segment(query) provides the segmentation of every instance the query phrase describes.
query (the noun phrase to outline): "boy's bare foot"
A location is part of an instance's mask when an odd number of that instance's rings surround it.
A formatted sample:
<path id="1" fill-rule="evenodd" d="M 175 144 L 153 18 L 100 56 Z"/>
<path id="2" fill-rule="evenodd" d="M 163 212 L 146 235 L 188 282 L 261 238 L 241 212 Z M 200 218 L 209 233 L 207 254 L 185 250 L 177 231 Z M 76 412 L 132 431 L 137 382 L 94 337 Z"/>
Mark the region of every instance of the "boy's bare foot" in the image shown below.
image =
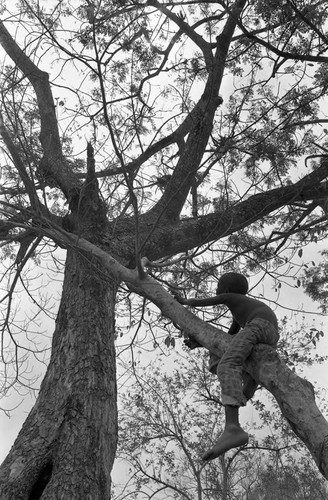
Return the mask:
<path id="1" fill-rule="evenodd" d="M 239 426 L 230 426 L 225 429 L 223 433 L 214 447 L 205 454 L 202 458 L 205 461 L 213 460 L 224 453 L 233 448 L 242 446 L 248 443 L 249 435 Z"/>

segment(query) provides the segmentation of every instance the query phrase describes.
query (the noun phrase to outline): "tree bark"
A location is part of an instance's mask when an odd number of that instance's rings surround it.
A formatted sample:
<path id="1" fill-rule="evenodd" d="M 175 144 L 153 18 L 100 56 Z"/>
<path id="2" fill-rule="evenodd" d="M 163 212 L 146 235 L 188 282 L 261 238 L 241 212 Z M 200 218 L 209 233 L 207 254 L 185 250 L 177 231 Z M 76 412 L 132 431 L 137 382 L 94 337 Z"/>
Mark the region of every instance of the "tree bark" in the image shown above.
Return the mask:
<path id="1" fill-rule="evenodd" d="M 1 467 L 0 480 L 0 500 L 35 500 L 39 498 L 50 500 L 72 499 L 99 500 L 110 499 L 110 474 L 115 455 L 117 439 L 117 427 L 114 311 L 117 282 L 103 280 L 99 272 L 95 272 L 96 262 L 89 261 L 76 252 L 68 251 L 62 298 L 53 338 L 51 360 L 36 403 L 24 424 L 10 452 Z"/>
<path id="2" fill-rule="evenodd" d="M 50 363 L 37 400 L 0 472 L 0 500 L 110 499 L 110 473 L 115 455 L 117 432 L 116 383 L 114 341 L 114 310 L 117 285 L 123 279 L 160 308 L 162 312 L 211 351 L 221 356 L 229 344 L 229 336 L 200 320 L 179 304 L 158 283 L 147 276 L 140 280 L 137 273 L 114 262 L 101 248 L 105 248 L 121 262 L 130 263 L 135 254 L 136 226 L 133 218 L 122 217 L 110 223 L 105 220 L 106 210 L 101 208 L 92 153 L 88 161 L 88 174 L 83 189 L 79 178 L 63 156 L 53 98 L 47 74 L 36 67 L 0 23 L 0 42 L 15 63 L 29 79 L 35 90 L 40 115 L 43 156 L 39 169 L 48 184 L 58 186 L 67 198 L 72 215 L 64 219 L 79 236 L 69 235 L 51 230 L 53 217 L 40 223 L 40 229 L 35 226 L 40 213 L 47 213 L 46 207 L 32 217 L 31 230 L 45 234 L 68 248 L 64 287 L 54 336 Z M 152 147 L 130 165 L 131 170 L 140 165 L 161 147 L 188 136 L 187 144 L 162 197 L 151 211 L 139 217 L 141 253 L 151 259 L 169 256 L 226 236 L 295 201 L 316 200 L 327 196 L 326 183 L 322 183 L 328 172 L 327 162 L 297 183 L 256 195 L 229 207 L 223 212 L 193 219 L 177 221 L 203 155 L 211 130 L 227 55 L 233 33 L 245 0 L 237 0 L 222 32 L 218 38 L 213 59 L 195 32 L 191 37 L 204 51 L 209 74 L 203 95 L 195 109 L 172 135 Z M 294 431 L 305 442 L 320 469 L 328 479 L 328 425 L 316 406 L 311 386 L 291 372 L 272 350 L 259 346 L 255 350 L 247 366 L 253 377 L 273 394 Z M 14 225 L 0 221 L 0 231 L 5 238 Z M 80 235 L 85 235 L 99 247 L 82 239 Z M 187 29 L 183 21 L 176 18 L 181 29 Z M 21 176 L 23 171 L 17 159 L 16 166 Z M 23 224 L 31 219 L 23 217 Z"/>
<path id="3" fill-rule="evenodd" d="M 314 390 L 312 384 L 306 380 L 300 377 L 288 367 L 279 356 L 276 351 L 269 347 L 260 344 L 256 346 L 246 366 L 254 378 L 274 396 L 280 408 L 283 415 L 286 419 L 294 432 L 302 441 L 309 450 L 323 476 L 328 479 L 328 423 L 320 411 L 316 403 Z"/>

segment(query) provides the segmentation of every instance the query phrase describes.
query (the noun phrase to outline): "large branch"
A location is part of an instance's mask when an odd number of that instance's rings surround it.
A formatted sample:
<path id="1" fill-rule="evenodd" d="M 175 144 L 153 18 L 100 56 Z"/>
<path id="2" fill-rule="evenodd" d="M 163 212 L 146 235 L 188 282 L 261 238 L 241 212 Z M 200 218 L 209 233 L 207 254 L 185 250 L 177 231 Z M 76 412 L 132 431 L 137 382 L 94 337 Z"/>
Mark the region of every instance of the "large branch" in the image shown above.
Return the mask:
<path id="1" fill-rule="evenodd" d="M 187 197 L 204 154 L 212 129 L 213 121 L 217 106 L 223 101 L 218 97 L 203 95 L 190 115 L 190 119 L 189 123 L 192 123 L 192 127 L 185 145 L 183 146 L 180 157 L 176 166 L 173 174 L 162 196 L 155 206 L 151 209 L 149 213 L 155 215 L 163 220 L 177 220 L 185 203 Z"/>
<path id="2" fill-rule="evenodd" d="M 222 211 L 195 218 L 183 219 L 178 223 L 170 223 L 156 227 L 150 232 L 149 228 L 150 222 L 147 213 L 144 217 L 144 225 L 141 220 L 140 226 L 144 240 L 143 252 L 150 260 L 154 260 L 190 250 L 194 248 L 228 236 L 273 213 L 280 208 L 299 202 L 303 202 L 312 200 L 319 201 L 328 197 L 328 189 L 325 180 L 328 176 L 328 160 L 324 160 L 318 168 L 294 184 L 281 187 L 257 194 L 241 202 L 235 204 Z M 127 248 L 130 236 L 126 235 L 124 240 Z"/>
<path id="3" fill-rule="evenodd" d="M 254 349 L 245 367 L 255 380 L 272 393 L 295 434 L 302 440 L 311 453 L 320 471 L 328 478 L 328 424 L 316 405 L 312 385 L 299 377 L 287 367 L 273 348 L 259 344 Z M 136 270 L 127 269 L 105 252 L 93 244 L 86 240 L 54 228 L 48 229 L 46 234 L 62 245 L 73 248 L 91 258 L 96 258 L 102 265 L 102 275 L 105 280 L 107 271 L 107 278 L 118 282 L 125 281 L 139 294 L 153 302 L 161 311 L 163 315 L 171 319 L 186 333 L 192 336 L 203 346 L 220 357 L 228 347 L 231 337 L 200 319 L 178 303 L 157 281 L 144 273 L 141 279 Z"/>
<path id="4" fill-rule="evenodd" d="M 40 70 L 19 46 L 10 34 L 2 22 L 0 22 L 0 43 L 9 56 L 20 70 L 28 79 L 33 87 L 36 95 L 40 116 L 41 129 L 40 132 L 40 139 L 44 152 L 44 156 L 41 163 L 45 176 L 51 176 L 56 183 L 62 190 L 66 197 L 70 199 L 70 194 L 74 192 L 80 185 L 79 181 L 67 164 L 63 156 L 57 121 L 55 111 L 55 106 L 50 86 L 48 73 Z"/>
<path id="5" fill-rule="evenodd" d="M 221 33 L 217 38 L 216 52 L 208 69 L 208 76 L 204 91 L 194 110 L 192 117 L 193 125 L 172 176 L 162 196 L 156 205 L 151 209 L 150 214 L 161 220 L 177 220 L 182 210 L 200 164 L 202 159 L 211 134 L 216 110 L 222 100 L 219 95 L 225 64 L 233 34 L 239 17 L 247 0 L 237 0 L 232 7 L 229 17 Z"/>

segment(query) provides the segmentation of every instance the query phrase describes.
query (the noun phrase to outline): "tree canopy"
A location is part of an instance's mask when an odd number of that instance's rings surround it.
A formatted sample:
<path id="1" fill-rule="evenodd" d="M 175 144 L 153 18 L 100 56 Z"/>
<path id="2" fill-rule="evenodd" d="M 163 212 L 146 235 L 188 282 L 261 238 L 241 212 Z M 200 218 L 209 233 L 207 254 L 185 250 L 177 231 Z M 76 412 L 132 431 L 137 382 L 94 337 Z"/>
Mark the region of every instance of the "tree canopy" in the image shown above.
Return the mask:
<path id="1" fill-rule="evenodd" d="M 111 467 L 115 454 L 117 434 L 115 355 L 115 313 L 132 318 L 137 307 L 141 326 L 159 320 L 154 306 L 146 316 L 149 301 L 188 335 L 193 333 L 203 346 L 221 356 L 230 338 L 177 303 L 167 289 L 204 294 L 223 270 L 239 270 L 251 278 L 254 295 L 261 293 L 255 287 L 267 274 L 278 290 L 285 283 L 298 289 L 304 280 L 308 292 L 325 307 L 327 293 L 318 262 L 301 262 L 303 249 L 309 244 L 325 240 L 327 229 L 327 136 L 325 107 L 328 81 L 327 62 L 327 2 L 296 0 L 248 0 L 204 2 L 189 1 L 171 2 L 122 0 L 24 1 L 2 3 L 0 30 L 1 60 L 1 177 L 0 234 L 4 267 L 1 334 L 5 392 L 13 384 L 23 383 L 24 363 L 29 352 L 36 349 L 25 322 L 15 316 L 15 292 L 24 289 L 37 309 L 45 310 L 46 301 L 40 299 L 40 286 L 33 290 L 34 277 L 47 274 L 47 268 L 64 271 L 63 286 L 48 368 L 36 403 L 0 472 L 0 490 L 4 498 L 28 498 L 37 491 L 46 498 L 64 498 L 74 490 L 88 499 L 109 497 Z M 258 347 L 246 368 L 273 394 L 293 430 L 308 446 L 321 472 L 328 477 L 327 423 L 315 405 L 312 386 L 298 378 L 272 350 Z M 102 450 L 96 467 L 92 457 L 96 448 Z M 22 458 L 33 448 L 29 468 Z M 57 263 L 65 250 L 65 266 Z M 171 329 L 165 341 L 172 346 Z M 306 415 L 300 414 L 306 400 Z M 81 477 L 90 478 L 82 486 Z"/>

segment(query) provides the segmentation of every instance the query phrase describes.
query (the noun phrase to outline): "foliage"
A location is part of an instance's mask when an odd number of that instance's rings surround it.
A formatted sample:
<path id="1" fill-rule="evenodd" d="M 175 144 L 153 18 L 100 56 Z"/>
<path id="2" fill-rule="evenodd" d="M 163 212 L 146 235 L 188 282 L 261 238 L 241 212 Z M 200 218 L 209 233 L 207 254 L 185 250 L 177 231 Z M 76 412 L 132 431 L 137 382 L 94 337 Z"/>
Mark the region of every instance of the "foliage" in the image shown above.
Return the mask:
<path id="1" fill-rule="evenodd" d="M 304 287 L 306 291 L 311 298 L 319 303 L 322 310 L 325 314 L 327 311 L 327 303 L 328 299 L 327 282 L 326 275 L 327 277 L 327 251 L 322 251 L 323 260 L 319 266 L 312 266 L 304 270 Z"/>
<path id="2" fill-rule="evenodd" d="M 247 500 L 275 500 L 278 498 L 287 498 L 293 500 L 310 500 L 325 499 L 327 495 L 327 486 L 325 482 L 311 467 L 306 457 L 298 463 L 293 462 L 293 460 L 289 460 L 289 463 L 276 467 L 270 464 L 265 466 L 259 471 L 258 482 L 253 491 L 247 496 Z"/>
<path id="3" fill-rule="evenodd" d="M 214 390 L 213 377 L 207 373 L 206 357 L 199 355 L 191 359 L 182 359 L 180 354 L 173 363 L 172 369 L 168 371 L 163 363 L 158 362 L 150 364 L 146 371 L 137 369 L 135 382 L 122 396 L 120 402 L 120 442 L 118 458 L 129 463 L 130 477 L 126 485 L 120 480 L 121 486 L 116 488 L 118 500 L 128 494 L 132 498 L 140 498 L 140 495 L 155 493 L 166 498 L 221 498 L 227 488 L 227 484 L 236 485 L 238 470 L 247 459 L 237 454 L 233 464 L 228 461 L 222 460 L 206 468 L 200 459 L 214 438 L 222 429 L 222 407 L 216 398 L 216 403 L 206 400 L 204 390 L 208 394 Z M 202 380 L 202 388 L 198 387 Z"/>
<path id="4" fill-rule="evenodd" d="M 107 497 L 110 486 L 109 469 L 115 454 L 116 383 L 113 339 L 117 341 L 122 357 L 127 348 L 141 347 L 148 353 L 175 345 L 176 326 L 171 321 L 178 307 L 167 293 L 158 313 L 159 282 L 167 289 L 198 296 L 212 293 L 218 275 L 224 270 L 238 270 L 250 277 L 252 296 L 262 297 L 261 282 L 267 286 L 263 298 L 279 309 L 282 292 L 301 289 L 303 275 L 306 292 L 326 306 L 325 280 L 318 263 L 303 257 L 303 250 L 318 248 L 327 238 L 327 119 L 325 113 L 327 86 L 327 10 L 323 1 L 286 0 L 282 7 L 279 1 L 245 0 L 209 2 L 188 2 L 71 0 L 2 2 L 0 30 L 1 57 L 0 134 L 0 226 L 2 277 L 0 358 L 4 366 L 2 392 L 28 385 L 27 374 L 35 356 L 45 363 L 49 345 L 34 335 L 40 314 L 43 324 L 52 297 L 57 271 L 64 271 L 64 285 L 48 368 L 35 410 L 26 424 L 19 454 L 25 458 L 29 431 L 36 440 L 30 475 L 15 482 L 15 496 L 29 494 L 52 459 L 56 466 L 48 487 L 66 488 L 58 471 L 63 461 L 56 456 L 60 448 L 82 467 L 91 456 L 85 448 L 79 456 L 73 454 L 89 441 L 72 440 L 70 452 L 62 448 L 73 412 L 78 431 L 86 424 L 95 440 L 106 434 L 112 436 L 111 451 L 103 439 L 98 471 L 89 464 L 82 473 L 75 468 L 67 482 L 89 478 L 88 488 L 102 487 L 99 498 Z M 321 328 L 306 333 L 302 353 L 281 351 L 291 368 L 308 357 L 307 345 L 321 338 Z M 197 429 L 185 432 L 196 475 L 202 471 L 195 457 L 196 438 L 203 425 L 197 416 Z M 76 411 L 82 393 L 81 382 L 93 384 L 86 414 Z M 203 319 L 225 325 L 224 310 L 202 313 Z M 172 448 L 164 465 L 172 479 L 177 462 Z M 148 261 L 154 292 L 147 295 L 142 286 L 150 282 L 142 266 Z M 102 307 L 95 326 L 96 293 L 104 289 Z M 21 319 L 20 301 L 27 297 L 32 306 Z M 64 403 L 50 411 L 51 397 L 60 394 Z M 77 295 L 85 301 L 79 316 L 75 316 Z M 170 416 L 164 404 L 160 417 L 164 426 Z M 11 466 L 7 466 L 5 488 L 11 488 Z M 33 418 L 47 427 L 34 434 Z M 173 399 L 179 397 L 177 383 L 169 385 Z M 180 309 L 179 317 L 185 329 L 192 328 Z M 102 397 L 97 380 L 113 397 Z M 114 332 L 114 308 L 121 323 Z M 94 351 L 103 364 L 88 361 Z M 144 435 L 144 446 L 150 446 L 149 436 Z M 101 481 L 92 476 L 102 469 Z M 189 407 L 188 424 L 195 408 Z M 99 418 L 90 418 L 95 407 Z M 160 453 L 166 445 L 158 443 Z M 85 375 L 79 378 L 79 366 Z"/>
<path id="5" fill-rule="evenodd" d="M 257 392 L 253 404 L 259 416 L 245 425 L 251 436 L 249 444 L 244 450 L 233 450 L 222 457 L 207 464 L 201 461 L 201 456 L 222 431 L 224 420 L 216 378 L 207 371 L 207 354 L 193 351 L 171 357 L 170 363 L 157 360 L 144 367 L 142 360 L 135 366 L 127 388 L 120 398 L 120 437 L 118 453 L 118 480 L 115 489 L 115 499 L 148 497 L 185 499 L 258 500 L 269 498 L 291 498 L 297 500 L 312 498 L 325 498 L 328 486 L 311 464 L 310 456 L 291 432 L 272 401 L 263 404 L 264 391 Z M 305 366 L 312 362 L 311 356 L 299 363 Z"/>

